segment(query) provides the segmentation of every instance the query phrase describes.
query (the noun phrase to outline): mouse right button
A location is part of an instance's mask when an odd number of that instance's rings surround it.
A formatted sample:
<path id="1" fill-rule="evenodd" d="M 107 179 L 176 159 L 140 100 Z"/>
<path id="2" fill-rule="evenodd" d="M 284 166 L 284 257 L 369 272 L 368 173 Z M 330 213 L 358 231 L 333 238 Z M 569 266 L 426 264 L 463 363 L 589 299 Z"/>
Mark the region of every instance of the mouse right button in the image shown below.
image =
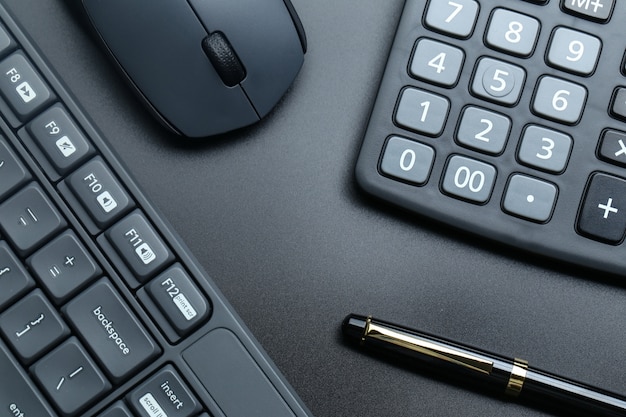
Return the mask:
<path id="1" fill-rule="evenodd" d="M 233 332 L 223 328 L 219 328 L 208 333 L 183 352 L 183 358 L 225 415 L 232 416 L 253 416 L 294 417 L 295 414 L 257 363 Z"/>

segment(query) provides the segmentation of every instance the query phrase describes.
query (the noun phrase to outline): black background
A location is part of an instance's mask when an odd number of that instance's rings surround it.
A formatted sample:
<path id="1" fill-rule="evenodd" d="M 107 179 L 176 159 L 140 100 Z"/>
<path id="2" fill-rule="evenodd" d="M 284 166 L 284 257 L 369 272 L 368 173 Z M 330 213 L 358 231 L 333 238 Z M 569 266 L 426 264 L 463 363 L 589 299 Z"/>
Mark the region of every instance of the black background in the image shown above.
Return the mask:
<path id="1" fill-rule="evenodd" d="M 403 0 L 293 0 L 308 34 L 309 47 L 304 67 L 290 91 L 270 116 L 255 126 L 230 134 L 193 143 L 166 132 L 141 106 L 62 0 L 5 0 L 67 85 L 120 155 L 154 204 L 164 213 L 316 416 L 540 416 L 546 413 L 488 396 L 373 358 L 343 344 L 338 328 L 348 312 L 370 314 L 509 356 L 525 358 L 534 366 L 618 392 L 626 392 L 626 292 L 619 280 L 508 249 L 381 204 L 360 192 L 354 180 L 353 168 L 402 6 Z"/>

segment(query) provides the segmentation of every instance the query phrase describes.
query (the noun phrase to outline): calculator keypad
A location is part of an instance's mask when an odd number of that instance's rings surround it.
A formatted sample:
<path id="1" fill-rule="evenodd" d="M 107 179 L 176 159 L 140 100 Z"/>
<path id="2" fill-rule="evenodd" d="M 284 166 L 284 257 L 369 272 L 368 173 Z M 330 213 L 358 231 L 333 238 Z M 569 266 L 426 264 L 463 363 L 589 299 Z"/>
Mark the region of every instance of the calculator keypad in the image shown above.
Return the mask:
<path id="1" fill-rule="evenodd" d="M 546 255 L 626 276 L 626 167 L 626 37 L 622 36 L 626 12 L 616 6 L 615 0 L 407 0 L 357 164 L 357 180 L 366 191 L 423 215 L 437 219 L 481 235 Z"/>

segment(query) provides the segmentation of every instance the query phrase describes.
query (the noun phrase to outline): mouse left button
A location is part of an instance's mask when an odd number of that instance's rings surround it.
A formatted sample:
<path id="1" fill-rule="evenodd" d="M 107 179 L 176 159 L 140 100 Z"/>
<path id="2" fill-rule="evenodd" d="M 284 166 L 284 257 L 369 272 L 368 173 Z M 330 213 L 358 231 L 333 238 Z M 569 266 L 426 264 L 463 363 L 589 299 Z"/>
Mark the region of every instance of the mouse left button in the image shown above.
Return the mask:
<path id="1" fill-rule="evenodd" d="M 100 37 L 130 83 L 144 100 L 149 108 L 167 125 L 186 137 L 203 137 L 223 133 L 257 122 L 259 118 L 241 86 L 228 87 L 222 81 L 203 50 L 200 42 L 209 35 L 187 2 L 167 0 L 109 0 L 105 2 L 97 0 L 82 0 L 86 12 Z"/>

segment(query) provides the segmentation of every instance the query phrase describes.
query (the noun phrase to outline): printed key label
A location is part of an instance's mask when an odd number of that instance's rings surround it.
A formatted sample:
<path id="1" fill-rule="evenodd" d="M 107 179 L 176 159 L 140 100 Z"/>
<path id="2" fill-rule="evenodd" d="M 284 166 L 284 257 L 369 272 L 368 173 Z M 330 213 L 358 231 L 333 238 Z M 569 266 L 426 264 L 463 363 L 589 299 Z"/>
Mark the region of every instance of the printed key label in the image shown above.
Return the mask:
<path id="1" fill-rule="evenodd" d="M 63 136 L 62 138 L 58 139 L 55 143 L 55 144 L 61 153 L 66 159 L 76 152 L 77 148 L 67 136 Z"/>
<path id="2" fill-rule="evenodd" d="M 19 82 L 15 89 L 19 96 L 23 101 L 24 103 L 28 103 L 33 100 L 38 96 L 35 91 L 27 81 L 22 81 L 22 76 L 18 70 L 14 67 L 6 71 L 6 75 L 10 78 L 11 83 L 15 84 Z"/>
<path id="3" fill-rule="evenodd" d="M 96 199 L 99 205 L 105 213 L 109 213 L 115 209 L 118 205 L 116 201 L 113 197 L 109 191 L 105 190 L 102 184 L 94 173 L 90 173 L 83 179 L 92 193 L 96 194 Z"/>
<path id="4" fill-rule="evenodd" d="M 125 233 L 125 235 L 128 239 L 129 242 L 134 249 L 137 256 L 141 262 L 145 265 L 149 264 L 156 260 L 157 256 L 148 243 L 143 241 L 140 235 L 136 229 L 132 228 Z"/>
<path id="5" fill-rule="evenodd" d="M 146 412 L 149 416 L 160 417 L 167 417 L 167 415 L 161 406 L 154 397 L 151 393 L 146 393 L 139 401 L 142 407 Z"/>
<path id="6" fill-rule="evenodd" d="M 22 83 L 16 87 L 16 90 L 21 98 L 25 103 L 28 103 L 37 97 L 37 95 L 28 82 L 24 82 Z"/>
<path id="7" fill-rule="evenodd" d="M 175 283 L 171 276 L 161 282 L 161 286 L 166 290 L 167 294 L 171 297 L 174 304 L 178 309 L 185 319 L 189 321 L 195 318 L 198 314 L 189 301 L 185 295 Z"/>
<path id="8" fill-rule="evenodd" d="M 107 213 L 108 213 L 114 210 L 118 205 L 116 201 L 113 197 L 108 191 L 104 191 L 96 197 L 97 200 L 103 210 Z"/>

